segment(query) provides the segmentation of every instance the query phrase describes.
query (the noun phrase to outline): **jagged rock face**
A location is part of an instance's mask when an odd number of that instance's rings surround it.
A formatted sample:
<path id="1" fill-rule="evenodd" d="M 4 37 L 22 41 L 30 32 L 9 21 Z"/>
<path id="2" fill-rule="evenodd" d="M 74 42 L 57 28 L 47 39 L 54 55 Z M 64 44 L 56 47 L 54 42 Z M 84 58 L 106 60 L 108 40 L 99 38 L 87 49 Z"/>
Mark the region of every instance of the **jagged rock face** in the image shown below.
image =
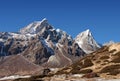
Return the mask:
<path id="1" fill-rule="evenodd" d="M 92 35 L 92 34 L 89 29 L 83 32 L 78 35 L 77 36 L 75 39 L 75 40 L 78 44 L 83 50 L 84 52 L 88 54 L 94 51 L 95 51 L 101 47 L 94 39 Z"/>
<path id="2" fill-rule="evenodd" d="M 0 56 L 5 56 L 21 54 L 22 55 L 27 59 L 33 63 L 41 65 L 45 65 L 45 64 L 59 67 L 61 66 L 65 66 L 71 64 L 84 55 L 85 53 L 78 45 L 73 39 L 72 37 L 65 32 L 59 29 L 55 29 L 50 25 L 46 19 L 41 20 L 43 21 L 34 22 L 30 24 L 22 29 L 17 33 L 4 32 L 0 33 Z"/>
<path id="3" fill-rule="evenodd" d="M 24 52 L 25 47 L 26 48 L 23 41 L 11 38 L 9 39 L 7 39 L 4 43 L 2 42 L 1 41 L 2 45 L 0 47 L 0 51 L 1 51 L 0 55 L 2 56 L 15 55 L 21 53 L 23 50 Z"/>
<path id="4" fill-rule="evenodd" d="M 31 40 L 30 41 L 26 49 L 25 48 L 25 52 L 24 50 L 22 54 L 24 56 L 32 62 L 36 64 L 41 64 L 47 62 L 48 58 L 52 55 L 54 54 L 54 50 L 47 46 L 47 44 L 45 40 L 41 37 L 37 37 Z"/>
<path id="5" fill-rule="evenodd" d="M 91 72 L 99 74 L 100 77 L 105 78 L 109 78 L 107 79 L 114 78 L 120 78 L 120 69 L 119 71 L 120 67 L 120 43 L 116 43 L 108 46 L 105 46 L 95 52 L 92 53 L 88 55 L 81 59 L 79 59 L 81 60 L 77 62 L 72 65 L 61 70 L 61 72 L 59 71 L 60 73 L 64 72 L 64 73 L 68 72 L 67 73 L 77 74 L 84 73 L 82 74 L 93 73 Z M 69 72 L 66 71 L 70 70 L 69 71 Z"/>
<path id="6" fill-rule="evenodd" d="M 84 56 L 85 54 L 81 48 L 79 48 L 78 44 L 74 43 L 73 42 L 72 46 L 68 46 L 59 44 L 57 44 L 57 46 L 55 50 L 55 55 L 52 55 L 49 59 L 47 63 L 48 66 L 53 67 L 63 67 L 67 65 L 71 65 L 72 64 L 78 60 L 79 60 L 79 58 Z"/>
<path id="7" fill-rule="evenodd" d="M 11 55 L 15 54 L 13 55 L 17 54 L 22 53 L 28 45 L 28 40 L 32 39 L 33 37 L 34 36 L 36 35 L 28 35 L 25 34 L 23 35 L 19 33 L 14 33 L 4 32 L 6 33 L 3 32 L 1 33 L 0 34 L 0 42 L 1 46 L 0 44 L 0 49 L 1 53 L 0 51 L 0 56 L 6 56 Z"/>

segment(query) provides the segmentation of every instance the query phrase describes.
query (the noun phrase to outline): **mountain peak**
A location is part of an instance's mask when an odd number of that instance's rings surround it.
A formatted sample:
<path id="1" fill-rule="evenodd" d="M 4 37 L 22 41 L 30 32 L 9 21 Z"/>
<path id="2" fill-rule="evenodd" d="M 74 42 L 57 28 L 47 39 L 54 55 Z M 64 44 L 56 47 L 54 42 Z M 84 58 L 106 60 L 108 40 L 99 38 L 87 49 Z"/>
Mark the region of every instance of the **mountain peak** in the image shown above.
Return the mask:
<path id="1" fill-rule="evenodd" d="M 84 36 L 92 36 L 91 33 L 92 32 L 88 29 L 84 31 L 80 34 L 84 34 Z"/>
<path id="2" fill-rule="evenodd" d="M 47 22 L 48 21 L 47 18 L 43 18 L 41 22 Z"/>
<path id="3" fill-rule="evenodd" d="M 31 34 L 35 34 L 39 32 L 43 27 L 48 27 L 49 26 L 48 21 L 45 17 L 42 21 L 36 21 L 28 25 L 20 30 L 20 33 L 25 34 L 29 34 L 27 33 Z"/>
<path id="4" fill-rule="evenodd" d="M 92 34 L 90 30 L 88 29 L 78 34 L 76 38 L 80 38 L 78 37 L 82 38 L 80 37 L 84 38 L 88 37 L 92 37 Z"/>
<path id="5" fill-rule="evenodd" d="M 78 34 L 76 38 L 75 39 L 75 40 L 82 49 L 83 47 L 84 52 L 89 53 L 90 53 L 98 49 L 99 47 L 100 49 L 100 47 L 96 41 L 95 41 L 93 36 L 92 35 L 92 34 L 88 28 L 87 30 L 82 32 L 83 33 Z"/>
<path id="6" fill-rule="evenodd" d="M 43 18 L 41 21 L 36 21 L 32 23 L 40 24 L 43 23 L 48 23 L 48 22 L 47 18 Z"/>
<path id="7" fill-rule="evenodd" d="M 88 29 L 84 32 L 88 33 L 91 33 L 89 29 Z"/>
<path id="8" fill-rule="evenodd" d="M 88 30 L 87 28 L 86 32 L 90 32 L 89 28 Z"/>

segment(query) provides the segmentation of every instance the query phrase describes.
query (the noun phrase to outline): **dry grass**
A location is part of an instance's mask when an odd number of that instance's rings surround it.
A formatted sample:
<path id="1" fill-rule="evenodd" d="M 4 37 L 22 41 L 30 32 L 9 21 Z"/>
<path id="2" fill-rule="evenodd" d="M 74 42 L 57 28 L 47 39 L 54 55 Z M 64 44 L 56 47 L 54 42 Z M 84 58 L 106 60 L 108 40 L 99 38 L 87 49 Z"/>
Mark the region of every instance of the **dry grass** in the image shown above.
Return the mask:
<path id="1" fill-rule="evenodd" d="M 84 74 L 94 72 L 90 69 L 86 69 L 84 70 L 80 70 L 80 73 Z"/>
<path id="2" fill-rule="evenodd" d="M 111 60 L 113 61 L 110 62 L 116 63 L 120 63 L 120 57 L 117 57 Z"/>
<path id="3" fill-rule="evenodd" d="M 117 53 L 112 56 L 119 56 L 120 58 L 120 52 L 117 52 Z"/>
<path id="4" fill-rule="evenodd" d="M 101 73 L 109 73 L 109 75 L 116 75 L 120 73 L 120 69 L 119 71 L 120 67 L 120 65 L 109 65 L 111 66 L 107 66 L 103 68 L 100 72 Z"/>
<path id="5" fill-rule="evenodd" d="M 108 56 L 103 56 L 99 58 L 102 60 L 111 58 Z"/>
<path id="6" fill-rule="evenodd" d="M 94 65 L 91 60 L 92 59 L 85 59 L 83 65 L 82 63 L 82 68 L 84 68 L 89 67 Z"/>
<path id="7" fill-rule="evenodd" d="M 113 53 L 117 50 L 116 49 L 112 49 L 114 50 L 109 51 L 109 53 Z"/>
<path id="8" fill-rule="evenodd" d="M 79 74 L 86 73 L 89 71 L 87 70 L 82 70 L 76 69 L 72 69 L 69 73 L 75 74 Z"/>

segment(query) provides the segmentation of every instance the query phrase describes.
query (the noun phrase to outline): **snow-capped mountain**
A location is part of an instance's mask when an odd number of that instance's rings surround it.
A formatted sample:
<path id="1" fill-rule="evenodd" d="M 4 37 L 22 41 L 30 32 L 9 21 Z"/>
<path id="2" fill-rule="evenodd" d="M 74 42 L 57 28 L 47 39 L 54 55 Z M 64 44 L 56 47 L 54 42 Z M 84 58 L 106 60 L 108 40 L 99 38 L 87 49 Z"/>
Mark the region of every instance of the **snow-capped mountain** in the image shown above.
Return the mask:
<path id="1" fill-rule="evenodd" d="M 56 29 L 48 23 L 47 19 L 46 18 L 41 21 L 36 21 L 32 23 L 21 29 L 20 30 L 20 31 L 15 33 L 13 32 L 0 32 L 0 66 L 2 67 L 7 64 L 3 61 L 5 61 L 9 62 L 9 58 L 13 63 L 15 62 L 16 64 L 17 60 L 15 59 L 13 59 L 12 55 L 19 58 L 19 54 L 21 59 L 25 59 L 23 61 L 24 64 L 27 64 L 32 63 L 30 67 L 34 67 L 34 64 L 38 66 L 38 65 L 46 67 L 61 67 L 65 66 L 70 65 L 75 62 L 88 53 L 90 53 L 94 51 L 100 47 L 93 38 L 90 31 L 88 30 L 85 31 L 78 35 L 75 40 L 69 35 L 66 32 L 59 29 Z M 12 67 L 8 67 L 6 71 L 10 71 L 8 70 Z M 19 74 L 19 70 L 17 68 L 16 72 L 18 71 Z M 22 67 L 26 69 L 27 69 L 27 67 L 25 68 L 24 66 Z M 20 66 L 15 66 L 16 68 Z M 18 63 L 17 65 L 19 65 Z"/>
<path id="2" fill-rule="evenodd" d="M 77 43 L 74 42 L 73 38 L 64 31 L 60 30 L 61 29 L 56 29 L 48 23 L 47 19 L 43 19 L 42 21 L 37 21 L 32 23 L 25 27 L 21 29 L 20 30 L 20 31 L 16 33 L 10 32 L 4 32 L 0 33 L 0 56 L 5 56 L 21 54 L 22 55 L 27 59 L 33 63 L 41 65 L 48 65 L 54 67 L 56 67 L 68 65 L 75 61 L 85 54 L 83 50 L 79 47 Z M 52 58 L 53 57 L 55 58 Z"/>
<path id="3" fill-rule="evenodd" d="M 41 21 L 36 21 L 21 29 L 20 28 L 20 33 L 23 34 L 37 34 L 37 33 L 42 31 L 43 28 L 49 27 L 50 29 L 50 25 L 48 23 L 47 19 L 45 18 Z"/>
<path id="4" fill-rule="evenodd" d="M 83 49 L 86 54 L 87 52 L 87 54 L 92 52 L 95 51 L 101 47 L 94 39 L 92 35 L 92 34 L 88 28 L 87 30 L 82 32 L 78 35 L 76 36 L 75 40 L 78 44 L 80 47 L 81 48 Z"/>

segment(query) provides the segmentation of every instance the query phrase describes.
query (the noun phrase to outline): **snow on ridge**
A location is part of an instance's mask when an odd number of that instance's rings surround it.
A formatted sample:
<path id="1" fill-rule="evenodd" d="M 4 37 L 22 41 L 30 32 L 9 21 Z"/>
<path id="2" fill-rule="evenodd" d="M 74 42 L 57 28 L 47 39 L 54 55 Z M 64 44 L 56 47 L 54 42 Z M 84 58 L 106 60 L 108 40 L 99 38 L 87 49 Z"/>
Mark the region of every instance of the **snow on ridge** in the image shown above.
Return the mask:
<path id="1" fill-rule="evenodd" d="M 40 22 L 47 22 L 48 21 L 47 18 L 42 18 L 44 19 Z"/>
<path id="2" fill-rule="evenodd" d="M 0 42 L 4 42 L 4 40 L 2 39 L 0 39 Z"/>
<path id="3" fill-rule="evenodd" d="M 51 44 L 50 46 L 49 42 L 46 42 L 48 41 L 43 38 L 40 38 L 40 42 L 41 41 L 43 46 L 47 49 L 47 52 L 51 52 L 49 53 L 53 54 L 53 50 L 51 48 Z"/>
<path id="4" fill-rule="evenodd" d="M 57 33 L 58 32 L 62 31 L 60 29 L 56 29 Z"/>
<path id="5" fill-rule="evenodd" d="M 76 43 L 78 43 L 78 45 L 85 51 L 83 52 L 90 53 L 94 51 L 99 48 L 100 48 L 100 46 L 94 39 L 92 35 L 92 34 L 88 28 L 86 31 L 84 31 L 77 35 L 75 39 Z M 92 50 L 89 50 L 90 49 Z"/>
<path id="6" fill-rule="evenodd" d="M 24 76 L 16 75 L 11 75 L 13 76 L 8 76 L 1 78 L 0 79 L 1 80 L 12 80 L 20 78 L 28 78 L 32 76 L 28 75 Z"/>
<path id="7" fill-rule="evenodd" d="M 43 27 L 47 27 L 49 25 L 47 19 L 45 18 L 41 21 L 35 21 L 32 23 L 21 29 L 20 28 L 20 33 L 23 34 L 29 33 L 34 34 L 35 34 L 40 31 Z"/>
<path id="8" fill-rule="evenodd" d="M 22 39 L 26 40 L 31 38 L 32 37 L 36 36 L 36 34 L 22 34 L 14 33 L 10 33 L 11 37 L 14 38 L 18 39 Z"/>
<path id="9" fill-rule="evenodd" d="M 83 36 L 86 37 L 89 35 L 91 36 L 91 33 L 89 29 L 86 30 L 78 34 L 76 38 L 80 36 L 83 37 Z"/>

